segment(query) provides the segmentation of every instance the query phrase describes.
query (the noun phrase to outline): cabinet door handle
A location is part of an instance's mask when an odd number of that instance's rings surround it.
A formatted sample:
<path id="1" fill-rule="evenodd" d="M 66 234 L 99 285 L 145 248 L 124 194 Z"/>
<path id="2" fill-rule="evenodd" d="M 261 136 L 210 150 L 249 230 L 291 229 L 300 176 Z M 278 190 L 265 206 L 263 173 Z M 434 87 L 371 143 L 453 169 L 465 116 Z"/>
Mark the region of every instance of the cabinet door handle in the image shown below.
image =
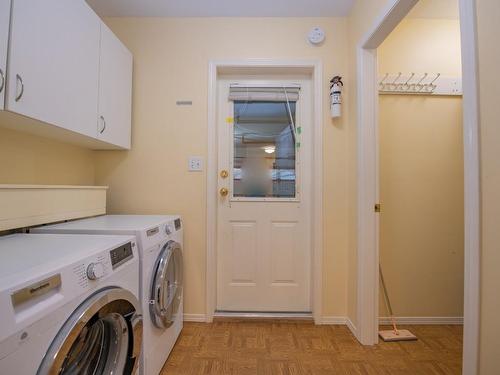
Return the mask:
<path id="1" fill-rule="evenodd" d="M 2 69 L 0 69 L 0 77 L 1 81 L 0 88 L 0 93 L 2 92 L 5 86 L 5 78 L 4 73 Z"/>
<path id="2" fill-rule="evenodd" d="M 103 125 L 101 130 L 98 132 L 101 134 L 105 131 L 106 127 L 106 122 L 104 116 L 101 115 L 100 118 L 102 122 Z"/>
<path id="3" fill-rule="evenodd" d="M 20 82 L 21 88 L 20 92 L 16 95 L 15 100 L 16 102 L 20 100 L 23 95 L 24 91 L 24 86 L 22 78 L 19 74 L 16 74 L 16 79 L 19 84 Z M 17 87 L 16 88 L 17 90 Z"/>

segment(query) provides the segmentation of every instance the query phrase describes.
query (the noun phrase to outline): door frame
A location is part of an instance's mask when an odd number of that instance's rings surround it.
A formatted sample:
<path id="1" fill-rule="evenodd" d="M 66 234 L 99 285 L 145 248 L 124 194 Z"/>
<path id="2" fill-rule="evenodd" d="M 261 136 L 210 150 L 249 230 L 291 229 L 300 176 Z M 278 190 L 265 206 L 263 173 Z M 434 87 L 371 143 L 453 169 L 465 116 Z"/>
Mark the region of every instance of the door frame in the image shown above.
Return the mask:
<path id="1" fill-rule="evenodd" d="M 357 59 L 357 145 L 358 171 L 357 178 L 358 229 L 357 242 L 357 313 L 356 336 L 362 344 L 373 345 L 378 342 L 379 246 L 379 217 L 374 211 L 374 204 L 379 202 L 378 137 L 378 95 L 377 48 L 408 13 L 419 0 L 391 0 L 370 30 L 356 47 Z M 464 326 L 463 375 L 476 375 L 478 366 L 480 290 L 480 190 L 478 84 L 476 22 L 475 0 L 459 0 L 460 12 L 461 45 L 463 86 L 464 182 L 464 228 L 465 232 L 464 255 Z"/>
<path id="2" fill-rule="evenodd" d="M 217 184 L 218 180 L 217 145 L 217 82 L 219 74 L 227 72 L 248 70 L 254 74 L 260 71 L 280 69 L 288 74 L 310 74 L 312 79 L 312 87 L 313 101 L 312 114 L 313 135 L 311 141 L 314 146 L 312 152 L 311 191 L 312 201 L 310 205 L 312 222 L 311 227 L 311 286 L 312 312 L 315 323 L 320 325 L 322 314 L 322 292 L 323 228 L 323 84 L 322 61 L 315 59 L 226 59 L 222 60 L 210 60 L 208 66 L 208 127 L 207 132 L 206 221 L 207 234 L 206 255 L 206 301 L 205 322 L 212 322 L 216 307 L 217 259 Z"/>

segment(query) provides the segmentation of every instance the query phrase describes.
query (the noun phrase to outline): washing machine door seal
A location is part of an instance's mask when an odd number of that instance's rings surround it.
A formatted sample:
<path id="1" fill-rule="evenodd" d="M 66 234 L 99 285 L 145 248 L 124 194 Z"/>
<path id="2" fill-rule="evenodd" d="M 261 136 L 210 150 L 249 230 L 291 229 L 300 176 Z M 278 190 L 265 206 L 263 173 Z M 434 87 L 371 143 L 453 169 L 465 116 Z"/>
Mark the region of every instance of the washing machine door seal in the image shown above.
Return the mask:
<path id="1" fill-rule="evenodd" d="M 142 343 L 142 317 L 139 313 L 139 303 L 133 294 L 121 288 L 105 288 L 93 294 L 77 308 L 63 326 L 51 344 L 38 370 L 36 375 L 99 374 L 113 375 L 128 374 L 136 374 L 138 370 Z"/>
<path id="2" fill-rule="evenodd" d="M 175 320 L 178 313 L 182 297 L 183 287 L 183 264 L 182 249 L 180 244 L 171 240 L 164 245 L 161 251 L 154 267 L 151 287 L 150 310 L 151 320 L 156 327 L 164 329 L 170 327 Z"/>

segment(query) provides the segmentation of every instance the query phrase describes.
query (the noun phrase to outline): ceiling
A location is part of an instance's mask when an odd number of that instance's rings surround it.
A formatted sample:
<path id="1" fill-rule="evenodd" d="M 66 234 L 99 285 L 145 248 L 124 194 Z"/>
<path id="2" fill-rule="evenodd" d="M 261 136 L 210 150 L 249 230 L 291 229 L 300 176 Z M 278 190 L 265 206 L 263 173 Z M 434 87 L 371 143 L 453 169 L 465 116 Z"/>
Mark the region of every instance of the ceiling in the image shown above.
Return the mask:
<path id="1" fill-rule="evenodd" d="M 294 17 L 347 16 L 356 0 L 86 0 L 100 16 L 119 17 Z"/>
<path id="2" fill-rule="evenodd" d="M 407 17 L 410 18 L 420 18 L 453 19 L 459 19 L 459 0 L 419 0 L 419 1 L 410 12 Z"/>
<path id="3" fill-rule="evenodd" d="M 356 0 L 86 0 L 100 16 L 107 17 L 296 17 L 347 16 Z M 420 0 L 408 15 L 409 18 L 430 18 L 459 19 L 458 0 Z"/>

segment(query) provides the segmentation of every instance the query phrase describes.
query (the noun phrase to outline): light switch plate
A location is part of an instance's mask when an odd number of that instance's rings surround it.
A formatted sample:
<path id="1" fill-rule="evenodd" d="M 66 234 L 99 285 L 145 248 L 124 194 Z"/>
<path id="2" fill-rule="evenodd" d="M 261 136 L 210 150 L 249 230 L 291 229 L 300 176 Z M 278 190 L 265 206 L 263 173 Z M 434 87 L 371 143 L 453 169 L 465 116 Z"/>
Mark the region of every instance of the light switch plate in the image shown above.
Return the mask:
<path id="1" fill-rule="evenodd" d="M 192 156 L 190 157 L 189 158 L 189 164 L 188 169 L 189 167 L 189 171 L 202 171 L 203 169 L 203 162 L 202 157 L 196 156 Z"/>

